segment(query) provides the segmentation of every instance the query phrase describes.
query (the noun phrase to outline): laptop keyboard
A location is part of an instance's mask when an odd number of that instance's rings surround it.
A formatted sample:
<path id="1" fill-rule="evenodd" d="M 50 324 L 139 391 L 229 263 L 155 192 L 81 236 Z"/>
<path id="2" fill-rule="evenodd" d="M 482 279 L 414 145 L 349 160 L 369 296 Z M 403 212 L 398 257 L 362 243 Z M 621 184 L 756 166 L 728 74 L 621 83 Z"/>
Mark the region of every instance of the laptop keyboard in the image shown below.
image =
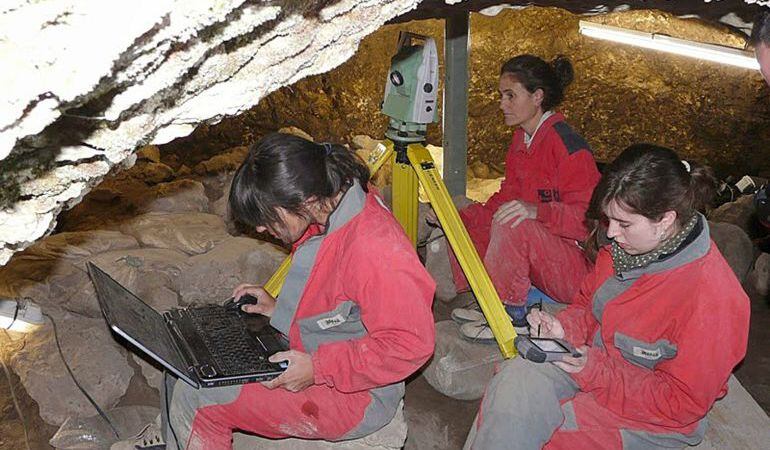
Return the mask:
<path id="1" fill-rule="evenodd" d="M 229 311 L 219 306 L 199 307 L 191 311 L 190 318 L 194 327 L 218 366 L 221 375 L 235 375 L 253 371 L 259 371 L 270 365 L 264 356 L 254 349 L 255 346 L 265 346 L 247 332 L 241 319 Z"/>

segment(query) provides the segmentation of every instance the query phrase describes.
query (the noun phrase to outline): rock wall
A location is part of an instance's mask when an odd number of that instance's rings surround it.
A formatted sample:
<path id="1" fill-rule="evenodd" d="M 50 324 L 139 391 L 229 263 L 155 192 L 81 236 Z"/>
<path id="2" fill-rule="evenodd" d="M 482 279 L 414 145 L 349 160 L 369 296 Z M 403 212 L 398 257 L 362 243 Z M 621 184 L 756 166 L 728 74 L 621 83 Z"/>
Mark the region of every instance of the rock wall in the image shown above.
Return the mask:
<path id="1" fill-rule="evenodd" d="M 660 11 L 625 11 L 587 17 L 556 8 L 505 9 L 495 16 L 471 14 L 469 114 L 469 166 L 478 160 L 501 170 L 512 130 L 505 126 L 499 111 L 498 76 L 502 62 L 520 53 L 531 53 L 550 59 L 562 53 L 572 60 L 576 75 L 561 108 L 572 125 L 588 139 L 598 159 L 609 160 L 633 142 L 654 142 L 677 149 L 683 156 L 709 163 L 722 174 L 770 174 L 770 128 L 770 92 L 758 72 L 586 38 L 578 33 L 578 20 L 587 20 L 645 31 L 656 31 L 691 40 L 740 47 L 745 46 L 745 36 L 718 24 L 704 22 L 695 18 L 683 19 Z M 334 71 L 301 80 L 268 96 L 254 108 L 212 127 L 201 127 L 188 137 L 165 146 L 180 155 L 208 158 L 207 152 L 248 143 L 267 132 L 289 125 L 299 127 L 320 139 L 352 143 L 353 135 L 383 136 L 388 120 L 379 112 L 389 60 L 402 29 L 435 37 L 443 68 L 443 20 L 426 20 L 387 25 L 363 40 L 356 55 Z M 429 127 L 428 142 L 441 146 L 441 124 Z"/>
<path id="2" fill-rule="evenodd" d="M 132 2 L 107 2 L 98 0 L 33 2 L 28 0 L 14 0 L 0 5 L 0 57 L 6 70 L 2 70 L 2 110 L 0 116 L 0 265 L 5 264 L 14 252 L 22 249 L 53 229 L 60 211 L 75 204 L 117 164 L 133 165 L 132 152 L 144 143 L 163 143 L 190 133 L 198 124 L 243 112 L 272 91 L 306 77 L 331 70 L 354 54 L 360 40 L 390 19 L 414 8 L 420 0 L 312 1 L 283 0 L 268 2 L 236 0 L 139 0 Z"/>
<path id="3" fill-rule="evenodd" d="M 385 68 L 394 44 L 379 34 L 371 39 L 369 57 L 347 65 L 351 80 L 360 80 L 357 90 L 330 77 L 312 78 L 340 65 L 355 53 L 360 41 L 387 22 L 416 8 L 421 0 L 278 0 L 269 2 L 236 0 L 138 0 L 133 2 L 8 0 L 0 8 L 0 59 L 7 70 L 2 71 L 0 126 L 0 263 L 54 229 L 59 212 L 74 205 L 114 167 L 133 165 L 135 149 L 149 143 L 164 143 L 245 111 L 260 103 L 244 134 L 240 128 L 236 145 L 243 145 L 265 130 L 291 123 L 288 104 L 277 98 L 259 103 L 269 93 L 309 76 L 307 89 L 295 85 L 284 95 L 289 103 L 304 99 L 295 123 L 320 138 L 341 140 L 354 134 L 381 135 L 383 121 L 377 112 Z M 751 166 L 759 159 L 754 151 L 768 131 L 755 126 L 768 118 L 762 102 L 751 102 L 763 92 L 758 77 L 690 61 L 679 62 L 629 49 L 616 50 L 609 44 L 588 43 L 576 35 L 576 17 L 558 9 L 538 21 L 531 9 L 493 19 L 475 15 L 471 86 L 472 104 L 470 123 L 472 158 L 499 164 L 509 132 L 496 123 L 495 77 L 502 58 L 528 50 L 549 57 L 561 52 L 573 56 L 583 83 L 577 82 L 563 110 L 595 146 L 599 157 L 609 156 L 628 141 L 661 137 L 664 144 L 678 144 L 694 156 L 737 158 L 740 165 Z M 643 26 L 659 23 L 657 13 L 633 12 L 639 16 L 614 14 L 596 19 Z M 426 14 L 496 3 L 429 0 Z M 587 2 L 570 2 L 568 6 L 580 12 L 608 11 L 608 7 L 594 8 Z M 690 4 L 695 13 L 704 9 L 702 0 L 676 2 L 677 13 Z M 721 30 L 712 30 L 713 41 L 736 42 Z M 423 31 L 441 37 L 441 22 L 434 22 Z M 630 60 L 640 64 L 632 77 L 625 77 Z M 767 1 L 733 0 L 737 8 Z M 660 15 L 678 32 L 683 23 Z M 436 127 L 429 136 L 434 144 L 440 140 L 440 129 Z M 755 119 L 738 122 L 731 118 L 741 116 Z M 727 135 L 727 144 L 714 144 Z M 665 8 L 673 2 L 655 2 Z"/>

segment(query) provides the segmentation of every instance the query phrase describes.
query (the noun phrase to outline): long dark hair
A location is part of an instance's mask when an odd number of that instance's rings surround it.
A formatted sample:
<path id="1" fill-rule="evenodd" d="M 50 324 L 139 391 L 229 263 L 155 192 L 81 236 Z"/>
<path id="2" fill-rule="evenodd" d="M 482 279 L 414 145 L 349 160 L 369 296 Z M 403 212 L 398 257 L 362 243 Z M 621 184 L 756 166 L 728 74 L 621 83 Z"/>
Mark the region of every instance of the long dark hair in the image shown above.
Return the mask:
<path id="1" fill-rule="evenodd" d="M 760 44 L 770 46 L 770 12 L 764 10 L 756 16 L 754 22 L 750 39 L 750 43 L 756 47 Z"/>
<path id="2" fill-rule="evenodd" d="M 574 77 L 573 66 L 565 56 L 558 56 L 549 64 L 539 57 L 528 54 L 523 54 L 510 59 L 501 66 L 500 76 L 510 75 L 523 85 L 528 92 L 533 93 L 538 89 L 542 89 L 544 94 L 541 106 L 544 111 L 553 109 L 563 101 L 565 88 L 571 83 Z"/>
<path id="3" fill-rule="evenodd" d="M 344 146 L 327 143 L 319 144 L 290 134 L 272 133 L 251 146 L 247 158 L 235 173 L 232 183 L 229 198 L 230 209 L 235 218 L 251 226 L 275 226 L 281 223 L 276 208 L 281 207 L 294 214 L 307 218 L 309 214 L 305 206 L 305 201 L 312 197 L 322 201 L 326 201 L 351 184 L 356 179 L 366 191 L 369 177 L 369 170 L 359 158 Z"/>
<path id="4" fill-rule="evenodd" d="M 591 202 L 591 215 L 597 216 L 604 211 L 613 199 L 629 208 L 635 213 L 644 216 L 653 221 L 659 221 L 667 211 L 676 211 L 678 224 L 683 225 L 697 211 L 702 211 L 712 202 L 716 189 L 716 180 L 710 167 L 688 161 L 682 161 L 674 151 L 668 148 L 650 144 L 634 144 L 625 149 L 607 168 L 595 190 Z"/>

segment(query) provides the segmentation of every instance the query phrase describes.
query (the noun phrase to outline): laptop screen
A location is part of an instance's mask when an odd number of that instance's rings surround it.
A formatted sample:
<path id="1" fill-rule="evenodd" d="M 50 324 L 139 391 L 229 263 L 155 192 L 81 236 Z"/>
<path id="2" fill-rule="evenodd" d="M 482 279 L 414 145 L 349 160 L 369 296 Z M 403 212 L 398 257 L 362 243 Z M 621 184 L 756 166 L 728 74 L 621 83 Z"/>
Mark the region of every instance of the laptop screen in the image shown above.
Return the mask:
<path id="1" fill-rule="evenodd" d="M 168 330 L 164 318 L 157 312 L 95 265 L 89 262 L 88 267 L 90 276 L 95 286 L 99 302 L 103 313 L 111 329 L 142 350 L 180 377 L 189 380 L 186 366 L 176 349 Z"/>

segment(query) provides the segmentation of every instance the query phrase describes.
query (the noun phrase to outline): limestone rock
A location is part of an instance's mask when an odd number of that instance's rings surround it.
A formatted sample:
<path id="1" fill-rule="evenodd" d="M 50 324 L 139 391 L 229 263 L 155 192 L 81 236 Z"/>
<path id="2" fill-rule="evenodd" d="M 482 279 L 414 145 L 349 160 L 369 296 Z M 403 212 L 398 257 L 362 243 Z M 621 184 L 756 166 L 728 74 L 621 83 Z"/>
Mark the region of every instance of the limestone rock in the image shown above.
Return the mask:
<path id="1" fill-rule="evenodd" d="M 173 169 L 167 165 L 159 162 L 148 161 L 144 161 L 134 166 L 131 171 L 131 175 L 139 179 L 148 184 L 156 184 L 168 181 L 172 179 L 174 175 Z"/>
<path id="2" fill-rule="evenodd" d="M 212 249 L 216 244 L 230 238 L 225 229 L 224 221 L 216 215 L 200 213 L 149 213 L 138 216 L 127 222 L 121 224 L 120 229 L 123 233 L 133 236 L 140 242 L 142 246 L 175 249 L 191 255 L 204 253 Z"/>
<path id="3" fill-rule="evenodd" d="M 739 281 L 743 282 L 751 267 L 754 260 L 754 245 L 744 230 L 736 225 L 730 223 L 710 222 L 709 226 L 711 237 L 712 238 L 734 272 Z"/>
<path id="4" fill-rule="evenodd" d="M 143 248 L 130 250 L 107 252 L 94 257 L 92 261 L 114 279 L 155 309 L 162 312 L 179 305 L 177 294 L 180 290 L 182 277 L 188 268 L 187 255 L 174 249 L 156 248 Z M 95 296 L 94 288 L 90 287 L 80 294 L 84 297 Z"/>
<path id="5" fill-rule="evenodd" d="M 476 161 L 476 162 L 470 165 L 469 167 L 473 174 L 475 178 L 485 179 L 490 178 L 490 173 L 491 173 L 490 169 L 488 165 L 480 161 Z"/>
<path id="6" fill-rule="evenodd" d="M 151 161 L 157 163 L 161 163 L 160 152 L 160 148 L 156 145 L 148 145 L 140 148 L 137 152 L 137 161 L 146 160 Z"/>
<path id="7" fill-rule="evenodd" d="M 770 253 L 762 253 L 755 262 L 753 270 L 749 274 L 747 278 L 747 284 L 753 288 L 760 296 L 767 297 L 770 292 Z"/>
<path id="8" fill-rule="evenodd" d="M 482 344 L 470 342 L 462 337 L 458 325 L 449 320 L 436 323 L 436 345 L 433 358 L 423 374 L 430 385 L 443 394 L 461 400 L 474 400 L 482 397 L 487 384 L 494 374 L 495 364 L 503 360 L 497 344 Z"/>
<path id="9" fill-rule="evenodd" d="M 48 443 L 58 450 L 87 450 L 108 449 L 116 440 L 114 432 L 100 415 L 96 415 L 89 417 L 68 417 Z M 149 423 L 154 422 L 160 413 L 158 407 L 146 406 L 121 406 L 105 411 L 120 436 L 136 436 Z"/>
<path id="10" fill-rule="evenodd" d="M 194 173 L 201 175 L 236 170 L 244 160 L 248 154 L 249 148 L 245 146 L 240 146 L 228 150 L 196 165 L 194 169 Z"/>
<path id="11" fill-rule="evenodd" d="M 392 450 L 402 449 L 407 436 L 407 424 L 404 418 L 402 400 L 393 419 L 381 429 L 365 437 L 353 440 L 336 442 L 332 442 L 321 440 L 303 440 L 294 438 L 277 440 L 264 438 L 238 433 L 234 433 L 233 450 L 258 450 L 262 449 L 281 450 Z"/>
<path id="12" fill-rule="evenodd" d="M 54 313 L 59 340 L 64 357 L 78 381 L 100 407 L 107 409 L 114 406 L 126 391 L 133 372 L 126 360 L 126 352 L 115 342 L 102 318 L 92 319 L 64 312 Z M 89 416 L 95 413 L 92 406 L 76 386 L 68 374 L 55 344 L 53 327 L 48 319 L 46 325 L 27 335 L 25 346 L 11 356 L 11 366 L 20 378 L 27 392 L 39 405 L 40 416 L 48 423 L 58 425 L 71 415 Z"/>
<path id="13" fill-rule="evenodd" d="M 448 302 L 458 294 L 454 283 L 449 260 L 447 239 L 443 235 L 443 230 L 436 228 L 429 237 L 426 247 L 425 266 L 428 271 L 436 283 L 436 298 L 444 302 Z"/>
<path id="14" fill-rule="evenodd" d="M 278 130 L 281 133 L 291 134 L 305 139 L 314 142 L 314 138 L 312 136 L 301 129 L 293 126 L 285 127 Z"/>
<path id="15" fill-rule="evenodd" d="M 504 178 L 488 179 L 472 178 L 467 181 L 466 195 L 469 199 L 475 202 L 482 203 L 486 202 L 493 194 L 499 191 Z"/>
<path id="16" fill-rule="evenodd" d="M 48 237 L 15 257 L 6 267 L 0 267 L 0 295 L 31 297 L 34 301 L 42 306 L 57 306 L 70 311 L 96 317 L 100 316 L 90 280 L 86 271 L 85 262 L 97 254 L 112 250 L 125 251 L 139 246 L 137 240 L 120 232 L 99 230 L 84 232 L 66 232 Z"/>
<path id="17" fill-rule="evenodd" d="M 160 184 L 159 184 L 152 189 L 153 200 L 145 200 L 139 207 L 141 212 L 166 212 L 177 213 L 200 212 L 207 212 L 209 207 L 209 202 L 206 196 L 204 187 L 201 182 L 187 179 L 182 179 Z"/>
<path id="18" fill-rule="evenodd" d="M 146 361 L 140 356 L 134 353 L 130 353 L 131 358 L 135 361 L 140 368 L 142 374 L 149 386 L 159 391 L 162 385 L 163 379 L 163 372 L 154 365 Z"/>
<path id="19" fill-rule="evenodd" d="M 233 237 L 225 240 L 206 253 L 189 258 L 189 266 L 181 275 L 180 294 L 185 304 L 221 303 L 231 296 L 233 289 L 241 283 L 264 284 L 274 272 L 286 256 L 284 252 L 271 244 L 253 239 L 242 237 Z"/>
<path id="20" fill-rule="evenodd" d="M 744 195 L 732 202 L 726 203 L 711 212 L 708 217 L 710 221 L 730 223 L 739 227 L 747 233 L 751 232 L 754 215 L 753 197 L 749 195 Z"/>
<path id="21" fill-rule="evenodd" d="M 0 193 L 0 264 L 5 264 L 12 254 L 52 231 L 61 210 L 72 207 L 115 166 L 135 160 L 134 148 L 147 144 L 158 145 L 189 134 L 201 123 L 220 121 L 223 117 L 244 112 L 272 91 L 312 75 L 328 71 L 352 57 L 362 39 L 389 20 L 415 7 L 420 0 L 397 0 L 314 2 L 245 2 L 241 0 L 142 1 L 122 5 L 90 0 L 75 4 L 70 2 L 36 3 L 16 2 L 0 11 L 0 24 L 5 36 L 0 51 L 4 65 L 15 69 L 3 85 L 0 123 L 0 159 L 12 163 L 0 172 L 1 185 L 13 187 Z"/>

